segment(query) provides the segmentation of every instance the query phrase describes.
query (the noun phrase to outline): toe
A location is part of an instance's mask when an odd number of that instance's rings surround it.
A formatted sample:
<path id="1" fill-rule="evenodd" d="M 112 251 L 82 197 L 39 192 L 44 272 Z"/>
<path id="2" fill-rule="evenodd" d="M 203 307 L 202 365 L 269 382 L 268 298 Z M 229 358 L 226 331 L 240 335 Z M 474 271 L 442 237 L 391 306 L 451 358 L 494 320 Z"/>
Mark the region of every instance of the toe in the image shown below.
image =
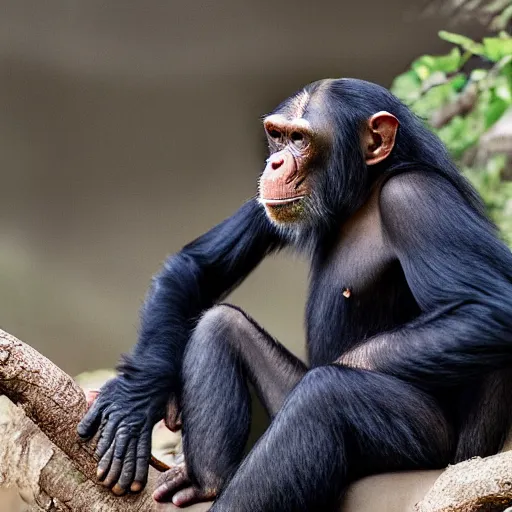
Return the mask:
<path id="1" fill-rule="evenodd" d="M 198 502 L 205 501 L 215 498 L 216 493 L 212 490 L 205 491 L 197 487 L 187 487 L 182 489 L 175 493 L 172 499 L 172 503 L 177 506 L 180 507 L 193 504 Z"/>
<path id="2" fill-rule="evenodd" d="M 185 468 L 177 466 L 164 473 L 159 479 L 157 487 L 153 494 L 153 498 L 157 501 L 164 501 L 169 498 L 170 498 L 180 489 L 189 483 Z"/>
<path id="3" fill-rule="evenodd" d="M 173 496 L 172 501 L 173 504 L 179 507 L 181 507 L 194 502 L 198 500 L 198 490 L 194 487 L 188 487 L 179 491 Z"/>

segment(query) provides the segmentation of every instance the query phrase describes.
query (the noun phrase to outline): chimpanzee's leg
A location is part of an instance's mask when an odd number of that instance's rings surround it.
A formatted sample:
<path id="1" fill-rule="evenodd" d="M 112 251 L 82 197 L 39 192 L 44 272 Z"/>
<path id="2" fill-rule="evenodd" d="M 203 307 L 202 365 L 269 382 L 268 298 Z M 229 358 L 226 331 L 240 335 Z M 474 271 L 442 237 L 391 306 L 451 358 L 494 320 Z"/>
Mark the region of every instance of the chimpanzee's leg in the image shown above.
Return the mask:
<path id="1" fill-rule="evenodd" d="M 391 470 L 421 468 L 440 468 L 446 466 L 453 454 L 450 430 L 439 408 L 430 397 L 396 378 L 363 370 L 356 370 L 330 364 L 309 371 L 288 397 L 269 428 L 237 470 L 211 508 L 211 512 L 307 512 L 336 510 L 345 485 L 353 479 L 370 473 Z"/>
<path id="2" fill-rule="evenodd" d="M 250 400 L 247 381 L 251 382 L 258 396 L 271 417 L 275 416 L 288 394 L 305 373 L 307 369 L 304 364 L 270 336 L 240 309 L 224 304 L 213 308 L 203 315 L 187 345 L 182 370 L 183 389 L 182 394 L 183 443 L 187 475 L 182 468 L 172 469 L 154 495 L 159 501 L 173 497 L 173 502 L 180 505 L 192 501 L 214 497 L 241 462 L 250 427 Z"/>

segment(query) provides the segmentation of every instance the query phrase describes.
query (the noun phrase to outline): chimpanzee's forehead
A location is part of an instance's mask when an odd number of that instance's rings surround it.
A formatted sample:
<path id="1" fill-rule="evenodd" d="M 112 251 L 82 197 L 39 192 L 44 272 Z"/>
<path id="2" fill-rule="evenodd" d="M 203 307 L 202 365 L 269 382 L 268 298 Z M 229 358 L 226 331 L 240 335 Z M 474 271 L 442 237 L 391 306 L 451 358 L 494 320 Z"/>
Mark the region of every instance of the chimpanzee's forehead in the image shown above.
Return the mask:
<path id="1" fill-rule="evenodd" d="M 268 116 L 263 120 L 283 125 L 287 123 L 308 128 L 314 132 L 320 132 L 329 131 L 329 118 L 326 93 L 332 80 L 328 79 L 313 83 L 305 87 L 282 103 Z"/>
<path id="2" fill-rule="evenodd" d="M 293 96 L 289 98 L 278 107 L 273 113 L 280 115 L 289 120 L 299 119 L 303 118 L 311 98 L 310 93 L 304 89 L 297 93 Z"/>
<path id="3" fill-rule="evenodd" d="M 336 80 L 332 79 L 325 79 L 320 81 L 314 82 L 308 85 L 280 104 L 271 114 L 279 114 L 289 119 L 308 118 L 311 116 L 325 114 L 327 98 L 327 93 L 331 85 Z"/>

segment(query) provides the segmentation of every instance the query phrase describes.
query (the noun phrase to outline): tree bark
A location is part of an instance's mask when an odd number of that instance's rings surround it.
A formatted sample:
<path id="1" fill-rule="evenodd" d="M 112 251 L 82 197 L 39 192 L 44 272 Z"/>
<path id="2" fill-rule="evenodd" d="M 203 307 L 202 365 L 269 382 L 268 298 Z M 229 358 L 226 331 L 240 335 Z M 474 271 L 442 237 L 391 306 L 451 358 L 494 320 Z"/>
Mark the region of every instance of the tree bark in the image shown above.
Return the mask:
<path id="1" fill-rule="evenodd" d="M 477 457 L 452 466 L 448 467 L 436 481 L 425 497 L 416 507 L 416 512 L 503 512 L 505 508 L 512 505 L 512 451 L 507 451 L 496 455 L 484 458 Z"/>
<path id="2" fill-rule="evenodd" d="M 117 511 L 128 512 L 156 510 L 148 488 L 138 495 L 127 495 L 121 498 L 113 496 L 110 491 L 96 484 L 96 461 L 94 455 L 94 443 L 82 443 L 76 433 L 76 428 L 86 409 L 85 395 L 73 379 L 35 350 L 0 329 L 0 391 L 15 404 L 19 406 L 18 410 L 3 398 L 1 411 L 0 461 L 1 459 L 0 483 L 7 485 L 16 485 L 24 498 L 36 510 L 54 511 L 113 512 Z M 150 482 L 156 477 L 153 469 L 150 473 Z"/>

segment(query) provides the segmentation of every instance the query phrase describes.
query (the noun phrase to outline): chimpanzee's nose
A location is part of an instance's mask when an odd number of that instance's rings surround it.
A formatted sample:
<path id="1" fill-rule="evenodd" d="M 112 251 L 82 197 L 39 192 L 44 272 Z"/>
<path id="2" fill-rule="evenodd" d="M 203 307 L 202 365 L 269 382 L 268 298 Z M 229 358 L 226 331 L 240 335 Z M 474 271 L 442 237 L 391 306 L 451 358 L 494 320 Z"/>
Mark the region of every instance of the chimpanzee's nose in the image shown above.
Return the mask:
<path id="1" fill-rule="evenodd" d="M 280 168 L 284 163 L 284 158 L 281 157 L 277 159 L 273 161 L 272 160 L 271 166 L 273 170 L 276 170 Z"/>

